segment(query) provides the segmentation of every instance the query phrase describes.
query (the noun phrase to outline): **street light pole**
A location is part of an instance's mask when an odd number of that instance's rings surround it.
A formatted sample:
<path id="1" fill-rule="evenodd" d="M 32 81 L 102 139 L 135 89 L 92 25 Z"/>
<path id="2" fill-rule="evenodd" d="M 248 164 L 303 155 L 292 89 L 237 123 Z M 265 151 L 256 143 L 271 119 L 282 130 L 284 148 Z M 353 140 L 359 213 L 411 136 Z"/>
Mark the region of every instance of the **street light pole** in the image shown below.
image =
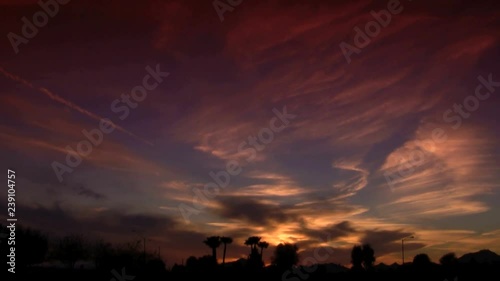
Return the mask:
<path id="1" fill-rule="evenodd" d="M 404 265 L 404 261 L 405 263 L 404 258 L 404 239 L 402 239 L 401 243 L 402 241 L 402 265 Z"/>
<path id="2" fill-rule="evenodd" d="M 415 237 L 413 236 L 408 236 L 410 237 L 406 237 L 402 239 L 402 264 L 403 266 L 405 262 L 404 259 L 404 243 L 405 239 L 412 239 Z"/>

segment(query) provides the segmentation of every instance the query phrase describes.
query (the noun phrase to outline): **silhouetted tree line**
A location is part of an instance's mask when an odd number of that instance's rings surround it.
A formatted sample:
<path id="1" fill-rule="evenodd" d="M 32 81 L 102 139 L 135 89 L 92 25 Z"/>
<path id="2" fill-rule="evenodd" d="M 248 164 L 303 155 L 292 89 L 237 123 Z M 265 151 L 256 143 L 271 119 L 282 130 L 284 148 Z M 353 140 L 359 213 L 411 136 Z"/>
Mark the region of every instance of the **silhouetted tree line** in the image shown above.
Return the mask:
<path id="1" fill-rule="evenodd" d="M 430 280 L 443 281 L 492 279 L 498 279 L 500 267 L 500 263 L 484 264 L 475 261 L 473 256 L 468 263 L 460 262 L 454 253 L 445 254 L 437 263 L 432 262 L 428 255 L 424 253 L 416 255 L 411 262 L 400 265 L 375 265 L 376 258 L 374 249 L 370 244 L 354 245 L 351 251 L 351 268 L 333 264 L 318 264 L 299 267 L 299 249 L 296 244 L 282 243 L 275 246 L 269 264 L 265 267 L 264 251 L 271 245 L 257 236 L 251 236 L 242 243 L 250 248 L 248 257 L 228 262 L 225 258 L 235 240 L 230 237 L 211 236 L 200 242 L 211 248 L 211 254 L 199 257 L 191 256 L 187 258 L 185 263 L 174 265 L 171 269 L 167 269 L 163 260 L 158 256 L 143 251 L 140 240 L 122 244 L 113 244 L 100 240 L 90 242 L 80 235 L 74 234 L 51 240 L 46 234 L 34 229 L 16 226 L 16 273 L 27 280 L 45 276 L 53 280 L 125 280 L 129 281 L 152 280 L 183 280 L 191 278 L 220 279 L 230 278 L 236 280 L 279 280 L 283 281 L 318 280 L 373 280 L 377 279 L 392 280 Z M 4 226 L 0 225 L 0 247 L 3 259 L 3 275 L 8 275 L 5 256 L 9 249 L 8 234 Z M 62 267 L 40 266 L 55 261 L 59 262 Z M 217 256 L 218 251 L 222 251 L 222 261 L 219 265 Z M 92 261 L 93 267 L 86 265 L 81 261 Z M 127 278 L 115 276 L 126 272 Z"/>

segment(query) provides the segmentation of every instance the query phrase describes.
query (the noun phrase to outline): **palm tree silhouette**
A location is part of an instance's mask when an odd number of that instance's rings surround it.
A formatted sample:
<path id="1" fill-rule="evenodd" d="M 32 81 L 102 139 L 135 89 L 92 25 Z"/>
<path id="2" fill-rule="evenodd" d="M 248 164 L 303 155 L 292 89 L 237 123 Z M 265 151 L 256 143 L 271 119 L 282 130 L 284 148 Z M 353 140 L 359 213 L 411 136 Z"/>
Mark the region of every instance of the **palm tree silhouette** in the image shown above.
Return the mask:
<path id="1" fill-rule="evenodd" d="M 212 255 L 214 260 L 217 261 L 216 254 L 216 249 L 220 246 L 221 242 L 220 237 L 218 236 L 210 236 L 212 237 L 208 237 L 202 242 L 212 249 Z"/>
<path id="2" fill-rule="evenodd" d="M 254 236 L 250 236 L 244 243 L 245 245 L 250 246 L 251 252 L 250 250 L 251 254 L 253 250 L 256 250 L 257 246 L 261 239 L 261 237 Z"/>
<path id="3" fill-rule="evenodd" d="M 260 241 L 262 242 L 258 242 L 257 246 L 261 249 L 260 255 L 261 255 L 263 261 L 263 250 L 264 248 L 268 248 L 269 245 L 270 244 L 265 241 Z"/>
<path id="4" fill-rule="evenodd" d="M 233 241 L 234 240 L 230 237 L 221 237 L 220 240 L 220 242 L 224 244 L 223 257 L 223 264 L 225 264 L 226 250 L 227 244 L 231 244 Z"/>

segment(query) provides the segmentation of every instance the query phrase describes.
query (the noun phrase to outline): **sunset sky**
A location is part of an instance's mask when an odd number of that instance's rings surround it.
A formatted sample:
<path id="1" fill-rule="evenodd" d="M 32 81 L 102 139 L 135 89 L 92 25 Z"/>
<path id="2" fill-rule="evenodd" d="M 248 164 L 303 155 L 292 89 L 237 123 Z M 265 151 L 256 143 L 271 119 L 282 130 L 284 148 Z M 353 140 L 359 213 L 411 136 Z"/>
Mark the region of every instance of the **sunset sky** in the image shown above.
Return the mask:
<path id="1" fill-rule="evenodd" d="M 242 244 L 248 236 L 260 236 L 272 245 L 263 256 L 268 263 L 274 248 L 280 242 L 298 243 L 302 258 L 311 256 L 315 247 L 332 247 L 327 261 L 349 265 L 352 246 L 371 242 L 379 263 L 401 262 L 401 239 L 413 235 L 406 243 L 408 261 L 423 251 L 434 261 L 451 251 L 462 254 L 487 248 L 500 254 L 500 125 L 500 3 L 496 1 L 412 1 L 402 0 L 386 26 L 379 26 L 373 14 L 386 9 L 391 1 L 243 1 L 220 16 L 211 1 L 117 1 L 66 1 L 31 38 L 23 38 L 23 16 L 32 23 L 34 14 L 43 10 L 35 0 L 0 0 L 0 107 L 1 168 L 16 170 L 17 222 L 56 235 L 77 233 L 121 243 L 148 236 L 148 251 L 154 252 L 159 246 L 168 266 L 188 258 L 212 253 L 201 241 L 210 235 L 231 236 L 235 241 L 228 249 L 228 260 L 248 256 L 249 248 Z M 66 165 L 67 149 L 87 139 L 83 131 L 100 130 L 100 118 L 108 118 L 116 125 L 71 172 L 64 172 L 59 179 L 53 165 Z M 224 171 L 229 162 L 242 171 L 230 176 L 229 184 L 202 200 L 193 201 L 213 179 L 209 174 Z M 381 29 L 365 46 L 357 48 L 354 40 L 370 21 Z M 139 86 L 150 88 L 141 101 L 127 103 L 121 100 Z M 189 206 L 200 211 L 185 219 L 178 206 Z M 343 42 L 358 49 L 346 58 L 341 47 Z M 283 121 L 278 117 L 284 110 L 295 117 Z M 6 209 L 7 186 L 0 195 Z M 398 177 L 397 182 L 387 183 L 387 174 Z M 257 147 L 253 148 L 249 137 L 257 137 Z M 12 46 L 12 36 L 23 42 Z M 0 216 L 5 223 L 6 210 Z"/>

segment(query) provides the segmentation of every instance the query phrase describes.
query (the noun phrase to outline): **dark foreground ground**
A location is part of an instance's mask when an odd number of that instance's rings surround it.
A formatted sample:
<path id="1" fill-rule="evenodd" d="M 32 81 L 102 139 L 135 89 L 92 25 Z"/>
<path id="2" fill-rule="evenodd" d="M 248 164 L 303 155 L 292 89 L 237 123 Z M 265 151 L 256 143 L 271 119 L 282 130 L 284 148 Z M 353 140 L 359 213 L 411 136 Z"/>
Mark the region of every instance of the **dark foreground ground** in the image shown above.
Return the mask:
<path id="1" fill-rule="evenodd" d="M 180 271 L 174 272 L 161 269 L 150 270 L 132 269 L 127 268 L 108 271 L 77 269 L 72 270 L 66 269 L 32 268 L 22 270 L 18 269 L 16 273 L 4 273 L 0 274 L 0 280 L 38 280 L 91 281 L 95 280 L 112 281 L 139 281 L 146 280 L 150 281 L 163 280 L 255 280 L 262 281 L 266 280 L 293 281 L 309 280 L 307 281 L 322 280 L 383 280 L 388 281 L 397 280 L 442 281 L 446 280 L 453 281 L 500 280 L 500 265 L 467 265 L 446 271 L 441 268 L 433 269 L 428 269 L 409 267 L 405 269 L 396 269 L 383 272 L 341 272 L 335 273 L 327 272 L 320 267 L 309 273 L 304 270 L 283 274 L 276 270 L 268 268 L 259 271 L 218 269 L 210 271 L 196 272 L 186 272 Z"/>

